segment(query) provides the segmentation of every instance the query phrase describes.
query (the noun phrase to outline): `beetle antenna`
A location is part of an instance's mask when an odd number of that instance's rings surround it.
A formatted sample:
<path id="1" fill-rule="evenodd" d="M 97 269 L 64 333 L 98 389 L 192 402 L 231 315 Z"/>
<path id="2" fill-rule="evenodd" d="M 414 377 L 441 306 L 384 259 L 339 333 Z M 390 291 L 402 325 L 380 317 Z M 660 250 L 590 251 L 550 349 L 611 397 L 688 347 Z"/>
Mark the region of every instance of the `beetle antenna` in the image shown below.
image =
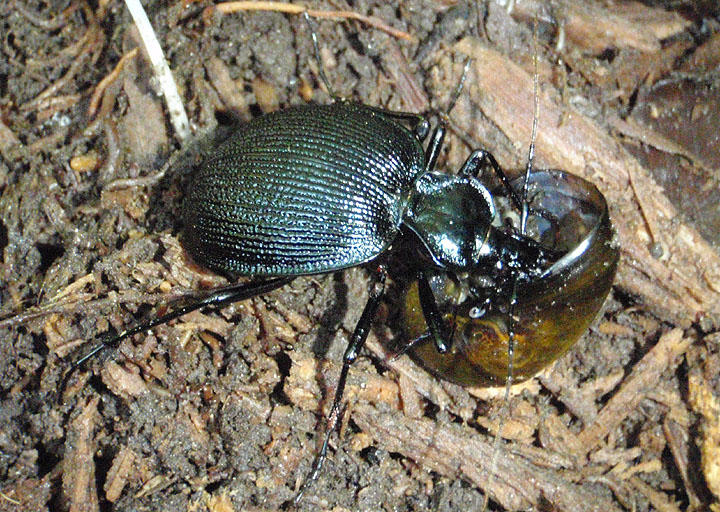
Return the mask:
<path id="1" fill-rule="evenodd" d="M 535 145 L 537 136 L 537 132 L 539 113 L 539 100 L 538 55 L 538 25 L 537 16 L 535 16 L 533 22 L 533 42 L 534 50 L 533 63 L 534 67 L 533 82 L 534 106 L 533 121 L 531 135 L 531 139 L 528 151 L 528 157 L 522 193 L 522 201 L 521 234 L 525 235 L 527 227 L 527 219 L 529 211 L 527 198 L 530 178 L 532 172 L 535 152 Z"/>
<path id="2" fill-rule="evenodd" d="M 318 66 L 318 73 L 322 82 L 325 86 L 329 94 L 334 100 L 338 98 L 325 73 L 321 58 L 317 34 L 315 29 L 315 25 L 307 11 L 303 12 L 303 16 L 309 28 L 315 56 Z"/>
<path id="3" fill-rule="evenodd" d="M 510 295 L 508 311 L 509 324 L 507 356 L 508 360 L 507 373 L 504 392 L 503 405 L 499 415 L 498 427 L 493 442 L 493 447 L 489 473 L 490 484 L 494 480 L 497 469 L 497 465 L 503 428 L 506 420 L 509 415 L 510 391 L 513 384 L 515 339 L 515 310 L 517 302 L 518 288 L 518 276 L 516 272 L 513 277 L 512 290 Z M 521 208 L 520 235 L 525 236 L 527 229 L 527 220 L 529 213 L 529 207 L 527 199 L 530 177 L 532 173 L 535 150 L 539 112 L 538 46 L 538 22 L 536 13 L 533 19 L 533 62 L 534 68 L 533 83 L 534 105 L 533 119 L 530 144 L 528 150 L 528 157 L 521 196 Z M 489 493 L 491 485 L 489 484 L 484 497 L 482 511 L 486 512 L 489 502 Z"/>
<path id="4" fill-rule="evenodd" d="M 446 110 L 446 115 L 449 115 L 453 109 L 461 94 L 468 74 L 472 58 L 468 57 L 464 66 L 462 75 L 460 80 L 456 86 L 452 94 L 451 99 L 448 106 Z"/>

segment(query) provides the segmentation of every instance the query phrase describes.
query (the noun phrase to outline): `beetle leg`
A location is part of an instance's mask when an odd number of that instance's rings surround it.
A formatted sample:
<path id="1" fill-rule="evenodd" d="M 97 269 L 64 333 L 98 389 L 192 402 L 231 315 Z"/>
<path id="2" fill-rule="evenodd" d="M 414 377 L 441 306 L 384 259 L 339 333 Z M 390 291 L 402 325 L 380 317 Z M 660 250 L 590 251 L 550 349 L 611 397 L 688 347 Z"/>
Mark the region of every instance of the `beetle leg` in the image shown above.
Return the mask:
<path id="1" fill-rule="evenodd" d="M 375 280 L 370 290 L 370 296 L 346 349 L 343 359 L 343 364 L 333 400 L 330 413 L 327 419 L 325 437 L 321 448 L 316 456 L 310 473 L 306 481 L 304 482 L 294 500 L 295 506 L 299 503 L 305 491 L 318 477 L 327 456 L 327 451 L 331 434 L 336 429 L 342 414 L 341 406 L 349 368 L 356 359 L 367 339 L 374 318 L 384 293 L 386 276 L 385 266 L 379 265 L 376 271 Z"/>
<path id="2" fill-rule="evenodd" d="M 454 107 L 463 89 L 471 61 L 469 58 L 465 64 L 461 78 L 452 94 L 451 99 L 446 111 L 439 113 L 439 121 L 437 126 L 434 131 L 425 153 L 426 159 L 426 164 L 425 173 L 434 170 L 438 156 L 444 140 L 450 113 Z"/>
<path id="3" fill-rule="evenodd" d="M 318 66 L 318 72 L 321 80 L 325 86 L 329 94 L 333 100 L 339 99 L 326 76 L 320 55 L 318 40 L 314 24 L 306 10 L 303 15 L 310 31 L 311 38 L 313 45 L 315 56 Z"/>
<path id="4" fill-rule="evenodd" d="M 426 276 L 424 272 L 419 272 L 417 277 L 418 287 L 418 297 L 428 330 L 416 337 L 395 348 L 396 349 L 387 355 L 387 362 L 393 362 L 411 350 L 415 345 L 426 340 L 432 336 L 435 341 L 436 347 L 439 353 L 445 353 L 449 348 L 454 338 L 457 312 L 455 307 L 452 321 L 453 327 L 449 337 L 450 343 L 446 343 L 441 333 L 439 338 L 433 332 L 443 333 L 445 326 L 438 308 L 435 296 L 430 287 Z M 430 328 L 431 322 L 430 318 L 437 319 L 432 321 L 433 325 L 438 318 L 441 325 Z M 427 306 L 429 313 L 424 312 Z M 441 345 L 438 344 L 438 338 L 440 341 Z"/>
<path id="5" fill-rule="evenodd" d="M 430 131 L 430 124 L 426 117 L 420 114 L 410 112 L 387 110 L 382 108 L 366 105 L 362 105 L 367 109 L 400 122 L 408 123 L 413 134 L 422 142 L 426 139 Z"/>
<path id="6" fill-rule="evenodd" d="M 136 325 L 119 333 L 105 333 L 97 344 L 86 354 L 73 363 L 63 380 L 60 390 L 64 389 L 64 385 L 73 372 L 91 358 L 107 348 L 115 347 L 124 339 L 170 321 L 191 312 L 207 306 L 220 306 L 244 300 L 267 293 L 275 289 L 279 288 L 292 281 L 297 276 L 286 276 L 257 281 L 248 282 L 220 289 L 195 302 L 178 308 L 165 315 L 160 316 L 141 324 Z"/>
<path id="7" fill-rule="evenodd" d="M 519 211 L 523 211 L 523 202 L 511 185 L 509 179 L 492 154 L 485 150 L 475 150 L 469 156 L 461 168 L 460 173 L 471 176 L 478 177 L 481 171 L 489 164 L 504 187 L 507 191 L 514 205 Z"/>
<path id="8" fill-rule="evenodd" d="M 435 167 L 444 139 L 446 131 L 446 126 L 443 120 L 441 121 L 433 132 L 431 139 L 426 149 L 425 158 L 426 165 L 425 170 L 426 173 L 432 171 Z"/>
<path id="9" fill-rule="evenodd" d="M 419 300 L 427 326 L 434 341 L 438 352 L 442 354 L 446 353 L 449 349 L 451 345 L 451 337 L 448 341 L 444 334 L 446 326 L 438 307 L 437 302 L 433 293 L 426 275 L 424 271 L 418 271 L 418 288 Z"/>

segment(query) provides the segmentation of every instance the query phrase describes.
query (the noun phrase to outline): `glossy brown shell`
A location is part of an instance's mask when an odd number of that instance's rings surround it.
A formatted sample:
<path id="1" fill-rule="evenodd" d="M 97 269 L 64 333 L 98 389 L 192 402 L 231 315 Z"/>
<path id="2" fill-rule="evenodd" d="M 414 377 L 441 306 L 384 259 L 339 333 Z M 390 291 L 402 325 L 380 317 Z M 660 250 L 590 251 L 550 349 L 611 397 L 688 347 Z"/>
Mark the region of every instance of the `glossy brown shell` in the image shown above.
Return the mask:
<path id="1" fill-rule="evenodd" d="M 513 327 L 515 332 L 514 379 L 519 381 L 529 378 L 567 352 L 594 320 L 608 295 L 615 276 L 619 254 L 604 197 L 594 185 L 583 179 L 559 170 L 538 170 L 532 176 L 532 207 L 548 211 L 558 219 L 555 227 L 545 231 L 541 238 L 542 245 L 547 245 L 547 235 L 553 239 L 554 249 L 565 253 L 541 277 L 519 285 Z M 506 304 L 495 304 L 481 317 L 472 319 L 468 313 L 470 306 L 462 303 L 457 307 L 452 348 L 446 355 L 439 354 L 429 338 L 417 344 L 411 352 L 415 359 L 431 372 L 445 379 L 465 386 L 481 386 L 501 384 L 505 381 L 508 369 L 508 333 L 510 325 Z M 427 330 L 418 299 L 417 286 L 414 282 L 406 295 L 404 309 L 408 338 L 415 339 Z M 436 277 L 433 286 L 436 297 L 441 306 L 457 293 L 458 285 L 449 279 Z M 453 319 L 449 312 L 444 316 L 449 326 Z"/>

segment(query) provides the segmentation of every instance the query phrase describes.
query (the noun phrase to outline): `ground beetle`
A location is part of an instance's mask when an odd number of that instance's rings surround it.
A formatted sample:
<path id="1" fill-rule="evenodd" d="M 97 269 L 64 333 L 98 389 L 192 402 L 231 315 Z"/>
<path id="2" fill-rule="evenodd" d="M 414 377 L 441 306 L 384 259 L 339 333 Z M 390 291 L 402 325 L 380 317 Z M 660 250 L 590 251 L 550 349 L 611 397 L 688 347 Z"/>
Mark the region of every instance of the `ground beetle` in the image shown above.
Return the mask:
<path id="1" fill-rule="evenodd" d="M 436 354 L 457 353 L 455 332 L 437 303 L 436 293 L 444 303 L 451 293 L 430 286 L 440 274 L 461 281 L 466 276 L 485 276 L 491 298 L 507 298 L 516 294 L 518 283 L 539 282 L 550 263 L 560 256 L 520 231 L 498 225 L 494 196 L 477 177 L 488 167 L 493 169 L 516 209 L 528 209 L 523 194 L 513 187 L 491 154 L 483 150 L 473 151 L 456 176 L 434 171 L 446 130 L 447 115 L 443 113 L 431 135 L 429 122 L 422 115 L 389 111 L 337 98 L 332 104 L 295 107 L 256 118 L 239 129 L 207 158 L 191 179 L 183 209 L 185 227 L 181 241 L 195 262 L 226 275 L 252 276 L 260 279 L 220 290 L 195 303 L 102 340 L 75 364 L 75 368 L 107 346 L 115 346 L 123 339 L 208 305 L 218 306 L 260 295 L 285 285 L 298 276 L 333 272 L 373 261 L 377 262 L 369 299 L 347 346 L 322 446 L 309 477 L 296 499 L 301 498 L 306 485 L 317 478 L 326 456 L 330 436 L 338 422 L 347 374 L 366 340 L 385 288 L 384 254 L 402 238 L 417 276 L 416 299 L 429 331 L 417 339 L 430 340 Z M 430 356 L 425 356 L 426 366 L 442 375 Z M 463 77 L 446 112 L 450 111 L 462 88 Z M 333 93 L 321 69 L 319 74 L 329 91 Z M 310 27 L 317 57 L 317 37 Z M 461 320 L 472 313 L 454 314 Z M 430 136 L 425 151 L 422 143 Z"/>

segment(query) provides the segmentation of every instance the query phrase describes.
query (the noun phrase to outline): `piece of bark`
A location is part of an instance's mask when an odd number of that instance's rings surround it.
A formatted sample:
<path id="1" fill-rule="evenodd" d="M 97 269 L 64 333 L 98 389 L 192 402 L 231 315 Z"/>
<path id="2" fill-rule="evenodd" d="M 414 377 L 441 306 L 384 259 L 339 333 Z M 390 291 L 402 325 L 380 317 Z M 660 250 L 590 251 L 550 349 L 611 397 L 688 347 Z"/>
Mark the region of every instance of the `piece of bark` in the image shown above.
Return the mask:
<path id="1" fill-rule="evenodd" d="M 388 352 L 372 333 L 367 342 L 366 347 L 377 357 L 385 360 L 385 365 L 402 378 L 404 386 L 413 386 L 417 393 L 433 403 L 443 410 L 447 410 L 456 415 L 466 420 L 472 417 L 475 405 L 468 393 L 464 388 L 447 382 L 438 380 L 420 367 L 408 357 L 404 356 L 390 361 Z"/>
<path id="2" fill-rule="evenodd" d="M 708 488 L 714 495 L 716 502 L 714 506 L 720 508 L 720 400 L 712 384 L 705 377 L 699 368 L 692 368 L 688 380 L 689 399 L 692 409 L 702 416 L 704 421 L 700 430 L 699 446 L 701 454 L 701 468 Z"/>
<path id="3" fill-rule="evenodd" d="M 667 440 L 677 468 L 683 480 L 685 492 L 688 494 L 689 504 L 688 511 L 696 511 L 701 510 L 702 502 L 695 491 L 693 483 L 690 478 L 688 470 L 690 461 L 690 437 L 687 426 L 679 423 L 671 419 L 666 418 L 663 424 L 663 431 Z"/>
<path id="4" fill-rule="evenodd" d="M 126 398 L 139 396 L 148 391 L 146 383 L 141 376 L 138 368 L 134 366 L 122 366 L 110 360 L 102 370 L 102 379 L 104 384 L 116 395 Z"/>
<path id="5" fill-rule="evenodd" d="M 687 73 L 697 73 L 698 71 L 709 72 L 716 69 L 720 64 L 720 33 L 715 32 L 706 42 L 696 48 L 691 58 L 681 66 L 680 71 Z"/>
<path id="6" fill-rule="evenodd" d="M 388 42 L 388 47 L 387 51 L 383 53 L 382 58 L 391 77 L 392 81 L 398 89 L 399 96 L 404 99 L 405 103 L 403 108 L 409 112 L 427 112 L 430 106 L 430 102 L 423 89 L 417 82 L 410 70 L 407 62 L 396 41 L 392 40 Z"/>
<path id="7" fill-rule="evenodd" d="M 626 2 L 609 5 L 596 1 L 577 2 L 570 0 L 560 0 L 553 3 L 552 13 L 558 24 L 565 31 L 565 37 L 576 46 L 589 53 L 599 54 L 609 48 L 621 49 L 625 48 L 648 52 L 658 52 L 661 48 L 661 41 L 679 33 L 692 23 L 678 14 L 664 9 L 650 7 L 638 2 Z M 531 1 L 527 2 L 516 2 L 513 17 L 531 19 L 538 14 L 540 10 L 545 8 L 545 2 Z"/>
<path id="8" fill-rule="evenodd" d="M 670 500 L 667 495 L 654 489 L 637 477 L 631 477 L 630 482 L 637 491 L 645 496 L 657 512 L 680 512 L 680 508 L 675 503 Z"/>
<path id="9" fill-rule="evenodd" d="M 229 69 L 220 58 L 213 56 L 206 60 L 204 65 L 211 83 L 217 92 L 225 107 L 240 119 L 246 121 L 250 119 L 249 109 L 242 93 L 236 82 L 231 78 Z"/>

